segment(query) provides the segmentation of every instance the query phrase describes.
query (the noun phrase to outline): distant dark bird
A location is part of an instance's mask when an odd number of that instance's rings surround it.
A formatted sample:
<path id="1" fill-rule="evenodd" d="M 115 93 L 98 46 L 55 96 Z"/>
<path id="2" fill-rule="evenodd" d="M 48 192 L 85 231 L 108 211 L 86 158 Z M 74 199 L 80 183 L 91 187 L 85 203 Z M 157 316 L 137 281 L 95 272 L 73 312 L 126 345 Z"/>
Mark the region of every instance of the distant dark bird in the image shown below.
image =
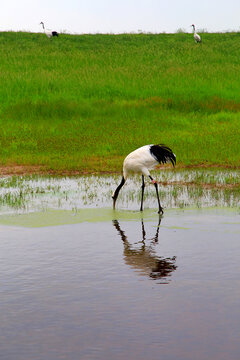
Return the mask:
<path id="1" fill-rule="evenodd" d="M 194 35 L 195 36 L 193 36 L 196 43 L 201 43 L 201 39 L 200 35 L 197 34 L 195 29 L 195 25 L 194 24 L 190 25 L 193 27 Z"/>
<path id="2" fill-rule="evenodd" d="M 54 36 L 58 36 L 57 37 L 59 36 L 58 32 L 50 30 L 51 29 L 45 29 L 44 23 L 42 22 L 40 22 L 40 25 L 42 25 L 44 31 L 48 38 L 50 38 Z"/>
<path id="3" fill-rule="evenodd" d="M 144 180 L 144 176 L 148 176 L 151 180 L 155 187 L 157 196 L 158 204 L 158 213 L 163 213 L 163 209 L 161 206 L 158 191 L 158 187 L 157 183 L 151 176 L 149 170 L 153 169 L 159 164 L 164 164 L 170 161 L 174 167 L 176 163 L 176 157 L 170 148 L 162 144 L 158 145 L 146 145 L 137 149 L 129 154 L 125 159 L 123 163 L 123 176 L 121 182 L 114 192 L 112 196 L 113 200 L 113 209 L 115 209 L 115 204 L 119 193 L 122 187 L 125 183 L 128 176 L 130 172 L 142 174 L 142 192 L 140 212 L 143 210 L 143 200 L 145 184 Z"/>

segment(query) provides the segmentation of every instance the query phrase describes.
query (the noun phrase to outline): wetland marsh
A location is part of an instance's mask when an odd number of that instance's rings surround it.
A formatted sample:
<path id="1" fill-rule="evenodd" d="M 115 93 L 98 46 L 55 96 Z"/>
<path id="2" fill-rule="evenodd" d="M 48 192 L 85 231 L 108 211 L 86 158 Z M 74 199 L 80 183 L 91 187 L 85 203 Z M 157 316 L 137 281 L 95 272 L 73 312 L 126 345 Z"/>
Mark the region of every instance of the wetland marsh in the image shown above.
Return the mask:
<path id="1" fill-rule="evenodd" d="M 240 102 L 239 79 L 239 33 L 203 34 L 204 41 L 199 48 L 192 40 L 192 34 L 177 34 L 61 35 L 57 41 L 49 41 L 44 34 L 0 32 L 1 81 L 0 94 L 0 173 L 5 175 L 16 173 L 68 174 L 77 176 L 5 176 L 0 178 L 0 352 L 2 360 L 134 360 L 227 360 L 238 360 L 240 352 L 239 339 L 240 326 L 239 307 L 240 162 L 239 121 Z M 165 143 L 177 154 L 177 169 L 163 168 L 156 173 L 164 216 L 158 217 L 155 189 L 150 183 L 146 183 L 144 211 L 140 213 L 141 180 L 139 176 L 128 180 L 118 198 L 116 211 L 112 210 L 112 192 L 120 182 L 122 163 L 127 153 L 143 145 Z M 110 175 L 78 175 L 106 172 Z"/>
<path id="2" fill-rule="evenodd" d="M 121 179 L 121 175 L 102 175 L 96 176 L 92 175 L 77 177 L 58 177 L 33 175 L 31 176 L 7 176 L 0 179 L 0 206 L 1 204 L 0 216 L 13 213 L 25 213 L 57 209 L 71 211 L 76 214 L 80 209 L 89 208 L 112 208 L 112 194 Z M 240 201 L 240 176 L 238 170 L 215 169 L 197 169 L 195 170 L 173 170 L 157 171 L 155 175 L 159 182 L 159 190 L 161 200 L 165 209 L 173 208 L 234 207 L 239 207 Z M 119 196 L 117 207 L 120 210 L 138 210 L 140 205 L 141 187 L 141 176 L 134 176 L 128 180 Z M 156 199 L 155 190 L 151 183 L 147 181 L 146 185 L 145 202 L 145 209 L 151 208 L 153 210 L 156 205 Z"/>
<path id="3" fill-rule="evenodd" d="M 158 216 L 154 187 L 149 183 L 146 188 L 144 212 L 139 212 L 141 179 L 137 177 L 128 180 L 119 197 L 116 211 L 112 210 L 112 192 L 120 180 L 120 176 L 51 177 L 42 176 L 6 177 L 0 179 L 0 199 L 1 203 L 0 220 L 0 258 L 1 356 L 2 360 L 58 360 L 99 360 L 112 359 L 191 360 L 197 356 L 202 360 L 237 360 L 240 352 L 239 340 L 240 320 L 238 308 L 239 292 L 240 209 L 239 176 L 236 170 L 173 171 L 157 172 L 157 179 L 163 184 L 159 186 L 161 200 L 166 212 L 162 218 Z"/>

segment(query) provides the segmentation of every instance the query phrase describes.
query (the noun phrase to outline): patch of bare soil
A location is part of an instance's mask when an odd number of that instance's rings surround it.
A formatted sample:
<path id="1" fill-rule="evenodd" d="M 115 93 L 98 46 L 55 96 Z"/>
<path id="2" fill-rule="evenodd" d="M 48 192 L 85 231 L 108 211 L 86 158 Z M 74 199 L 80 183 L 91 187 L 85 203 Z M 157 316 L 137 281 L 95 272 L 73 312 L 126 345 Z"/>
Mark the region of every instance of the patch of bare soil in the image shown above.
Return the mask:
<path id="1" fill-rule="evenodd" d="M 106 174 L 110 174 L 113 172 L 97 172 L 81 170 L 52 170 L 40 165 L 8 165 L 6 166 L 0 166 L 0 176 L 27 175 L 46 175 L 67 176 L 74 176 L 87 175 Z"/>
<path id="2" fill-rule="evenodd" d="M 21 175 L 40 174 L 41 174 L 42 170 L 41 166 L 37 166 L 19 165 L 11 165 L 9 166 L 0 166 L 0 176 L 4 176 Z"/>

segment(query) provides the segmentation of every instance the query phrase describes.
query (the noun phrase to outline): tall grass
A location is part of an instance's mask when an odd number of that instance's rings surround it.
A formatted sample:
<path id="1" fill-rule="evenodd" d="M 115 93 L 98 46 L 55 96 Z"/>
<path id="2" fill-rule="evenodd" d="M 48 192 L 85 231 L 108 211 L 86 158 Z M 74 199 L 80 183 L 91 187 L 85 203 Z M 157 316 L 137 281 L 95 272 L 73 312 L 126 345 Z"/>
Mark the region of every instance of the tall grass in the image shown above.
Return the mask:
<path id="1" fill-rule="evenodd" d="M 171 147 L 177 155 L 178 165 L 216 165 L 236 167 L 240 166 L 239 116 L 240 108 L 240 85 L 239 81 L 240 65 L 240 33 L 210 34 L 202 34 L 203 41 L 201 45 L 195 44 L 191 34 L 167 34 L 153 35 L 149 34 L 97 35 L 62 35 L 58 38 L 49 39 L 43 34 L 4 32 L 0 35 L 0 164 L 5 165 L 19 164 L 30 165 L 42 165 L 48 170 L 111 171 L 120 171 L 123 157 L 130 151 L 139 146 L 149 143 L 165 143 Z"/>

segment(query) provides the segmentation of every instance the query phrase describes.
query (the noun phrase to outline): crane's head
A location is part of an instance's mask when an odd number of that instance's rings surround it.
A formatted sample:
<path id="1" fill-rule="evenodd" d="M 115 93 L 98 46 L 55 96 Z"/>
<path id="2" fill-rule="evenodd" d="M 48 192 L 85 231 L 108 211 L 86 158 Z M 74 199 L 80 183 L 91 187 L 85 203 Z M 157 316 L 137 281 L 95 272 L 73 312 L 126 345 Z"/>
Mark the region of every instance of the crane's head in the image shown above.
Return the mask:
<path id="1" fill-rule="evenodd" d="M 195 33 L 195 25 L 193 24 L 189 26 L 193 27 L 192 28 Z"/>

